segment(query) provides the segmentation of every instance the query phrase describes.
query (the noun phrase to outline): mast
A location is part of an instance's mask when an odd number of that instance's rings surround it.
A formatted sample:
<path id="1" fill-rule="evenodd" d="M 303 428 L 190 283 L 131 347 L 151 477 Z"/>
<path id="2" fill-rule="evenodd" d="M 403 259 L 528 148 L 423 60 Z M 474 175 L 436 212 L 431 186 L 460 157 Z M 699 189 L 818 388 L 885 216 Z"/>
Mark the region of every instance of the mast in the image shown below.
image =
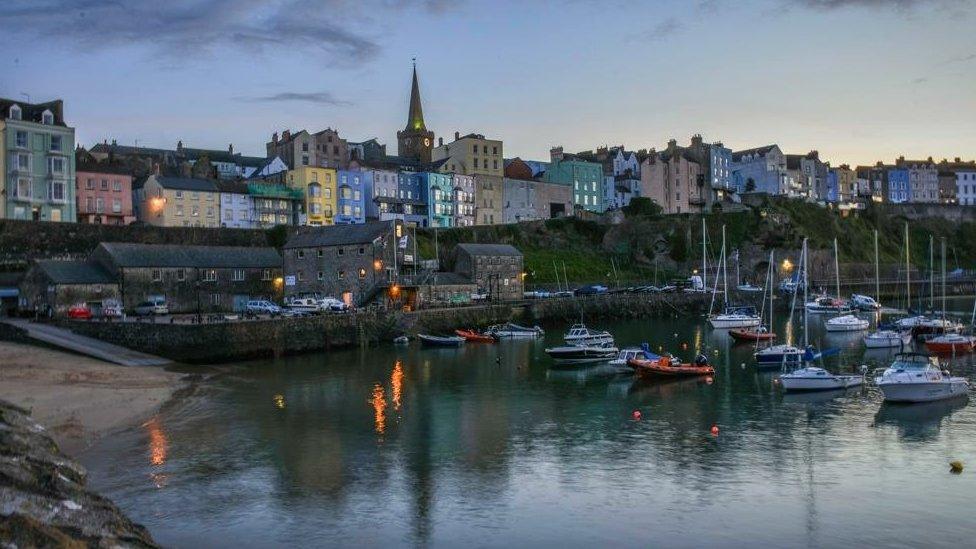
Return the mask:
<path id="1" fill-rule="evenodd" d="M 874 232 L 875 258 L 876 284 L 876 290 L 875 295 L 877 299 L 880 299 L 880 285 L 879 262 L 878 239 L 878 232 L 876 229 Z"/>
<path id="2" fill-rule="evenodd" d="M 841 295 L 840 291 L 839 276 L 839 271 L 838 246 L 837 239 L 836 236 L 834 240 L 835 264 L 836 290 L 836 295 L 839 300 Z"/>
<path id="3" fill-rule="evenodd" d="M 707 234 L 706 227 L 706 222 L 704 216 L 702 218 L 702 229 L 703 233 L 702 240 L 702 287 L 707 289 L 707 267 L 706 244 L 706 238 Z"/>
<path id="4" fill-rule="evenodd" d="M 906 310 L 910 312 L 911 306 L 911 290 L 910 286 L 911 282 L 910 275 L 910 258 L 909 235 L 908 224 L 906 221 L 905 226 L 905 242 L 906 264 Z"/>
<path id="5" fill-rule="evenodd" d="M 769 330 L 774 331 L 773 318 L 773 293 L 772 289 L 773 285 L 774 251 L 770 250 L 769 265 L 767 272 L 767 278 L 766 287 L 769 291 Z M 764 289 L 764 298 L 765 296 L 766 289 Z"/>
<path id="6" fill-rule="evenodd" d="M 945 238 L 942 238 L 941 244 L 942 266 L 942 311 L 943 329 L 945 328 L 946 308 L 946 243 Z"/>
<path id="7" fill-rule="evenodd" d="M 807 331 L 808 321 L 807 313 L 808 309 L 806 305 L 808 297 L 807 292 L 808 258 L 807 239 L 804 237 L 801 262 L 803 273 L 803 290 L 804 314 L 803 323 L 804 345 L 804 350 L 809 345 L 808 340 L 808 335 Z"/>
<path id="8" fill-rule="evenodd" d="M 725 252 L 726 248 L 726 227 L 723 223 L 722 230 L 722 250 L 723 250 L 721 263 L 723 282 L 723 294 L 726 307 L 729 303 L 728 296 L 727 261 Z"/>
<path id="9" fill-rule="evenodd" d="M 930 305 L 929 303 L 930 310 L 934 305 L 934 276 L 935 272 L 934 259 L 934 236 L 930 234 L 930 275 L 929 279 L 930 293 Z M 943 253 L 944 256 L 944 250 Z"/>
<path id="10" fill-rule="evenodd" d="M 555 260 L 553 260 L 554 274 L 556 275 L 557 291 L 557 292 L 561 291 L 561 286 L 560 286 L 558 270 L 556 266 Z"/>

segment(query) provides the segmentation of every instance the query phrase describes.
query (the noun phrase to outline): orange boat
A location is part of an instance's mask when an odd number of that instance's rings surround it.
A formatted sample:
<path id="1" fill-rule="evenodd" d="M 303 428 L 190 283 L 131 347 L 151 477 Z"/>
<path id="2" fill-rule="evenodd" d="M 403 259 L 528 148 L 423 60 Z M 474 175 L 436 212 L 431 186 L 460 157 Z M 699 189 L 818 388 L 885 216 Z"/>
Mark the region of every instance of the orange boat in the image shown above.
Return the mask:
<path id="1" fill-rule="evenodd" d="M 776 338 L 776 334 L 768 331 L 750 330 L 729 330 L 729 333 L 732 338 L 739 341 L 759 341 L 772 340 Z"/>
<path id="2" fill-rule="evenodd" d="M 641 377 L 660 378 L 691 377 L 713 375 L 715 371 L 702 356 L 693 364 L 683 364 L 669 356 L 662 356 L 651 360 L 636 358 L 630 359 L 627 364 Z"/>
<path id="3" fill-rule="evenodd" d="M 473 330 L 465 330 L 457 329 L 455 331 L 456 335 L 462 337 L 467 341 L 492 343 L 496 341 L 493 336 L 477 332 Z"/>
<path id="4" fill-rule="evenodd" d="M 964 354 L 972 352 L 976 349 L 976 337 L 958 334 L 945 334 L 926 340 L 925 345 L 930 352 L 937 354 Z"/>

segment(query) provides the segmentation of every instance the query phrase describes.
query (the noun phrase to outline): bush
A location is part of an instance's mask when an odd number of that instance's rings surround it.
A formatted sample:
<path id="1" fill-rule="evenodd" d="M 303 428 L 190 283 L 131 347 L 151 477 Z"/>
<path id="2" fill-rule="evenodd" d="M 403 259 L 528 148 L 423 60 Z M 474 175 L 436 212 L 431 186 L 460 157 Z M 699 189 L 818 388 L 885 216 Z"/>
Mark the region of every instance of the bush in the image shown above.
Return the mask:
<path id="1" fill-rule="evenodd" d="M 627 206 L 623 207 L 622 209 L 626 216 L 648 216 L 655 217 L 661 215 L 662 211 L 661 207 L 649 198 L 645 197 L 634 197 Z"/>

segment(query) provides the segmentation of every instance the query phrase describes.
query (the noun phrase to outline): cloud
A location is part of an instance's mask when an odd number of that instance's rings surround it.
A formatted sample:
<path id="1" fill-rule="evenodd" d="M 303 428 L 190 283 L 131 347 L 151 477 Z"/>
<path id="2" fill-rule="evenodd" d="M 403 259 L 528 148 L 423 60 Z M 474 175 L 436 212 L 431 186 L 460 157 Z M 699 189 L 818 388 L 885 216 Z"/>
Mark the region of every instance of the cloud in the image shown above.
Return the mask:
<path id="1" fill-rule="evenodd" d="M 829 10 L 849 8 L 866 8 L 895 9 L 905 11 L 921 7 L 946 7 L 962 4 L 966 0 L 786 0 L 790 3 L 813 9 Z"/>
<path id="2" fill-rule="evenodd" d="M 337 99 L 329 92 L 282 92 L 274 94 L 262 96 L 237 98 L 240 100 L 251 102 L 303 102 L 323 105 L 340 106 L 347 106 L 352 104 L 348 101 Z"/>
<path id="3" fill-rule="evenodd" d="M 912 80 L 913 85 L 914 84 L 920 84 L 928 82 L 928 78 L 926 77 L 917 77 Z"/>
<path id="4" fill-rule="evenodd" d="M 154 58 L 177 58 L 184 64 L 218 50 L 245 47 L 256 53 L 281 52 L 316 55 L 319 59 L 338 65 L 351 65 L 375 59 L 382 48 L 376 38 L 383 35 L 376 18 L 395 19 L 401 11 L 414 11 L 426 14 L 439 14 L 457 8 L 464 0 L 321 0 L 314 2 L 299 0 L 35 0 L 7 0 L 0 12 L 0 37 L 22 37 L 32 40 L 57 41 L 78 49 L 103 50 L 141 46 Z"/>
<path id="5" fill-rule="evenodd" d="M 660 41 L 675 34 L 683 28 L 683 23 L 675 17 L 669 17 L 660 21 L 652 27 L 642 32 L 637 33 L 630 36 L 630 41 L 642 41 L 647 42 Z"/>
<path id="6" fill-rule="evenodd" d="M 960 63 L 965 63 L 971 61 L 976 60 L 976 53 L 969 53 L 971 54 L 962 55 L 951 58 L 939 64 L 939 66 L 945 66 Z"/>

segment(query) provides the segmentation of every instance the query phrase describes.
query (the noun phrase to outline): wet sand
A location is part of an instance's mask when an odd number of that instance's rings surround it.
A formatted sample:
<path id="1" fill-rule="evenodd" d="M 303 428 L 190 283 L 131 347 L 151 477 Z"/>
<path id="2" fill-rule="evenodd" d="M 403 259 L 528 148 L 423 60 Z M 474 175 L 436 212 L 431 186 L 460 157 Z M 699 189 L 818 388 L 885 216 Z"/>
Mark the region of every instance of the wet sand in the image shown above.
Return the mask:
<path id="1" fill-rule="evenodd" d="M 86 357 L 23 344 L 0 342 L 0 398 L 30 410 L 33 419 L 45 427 L 66 454 L 77 454 L 99 437 L 119 429 L 142 423 L 153 415 L 178 390 L 187 384 L 181 379 L 186 375 L 156 367 L 131 367 L 121 366 Z"/>

